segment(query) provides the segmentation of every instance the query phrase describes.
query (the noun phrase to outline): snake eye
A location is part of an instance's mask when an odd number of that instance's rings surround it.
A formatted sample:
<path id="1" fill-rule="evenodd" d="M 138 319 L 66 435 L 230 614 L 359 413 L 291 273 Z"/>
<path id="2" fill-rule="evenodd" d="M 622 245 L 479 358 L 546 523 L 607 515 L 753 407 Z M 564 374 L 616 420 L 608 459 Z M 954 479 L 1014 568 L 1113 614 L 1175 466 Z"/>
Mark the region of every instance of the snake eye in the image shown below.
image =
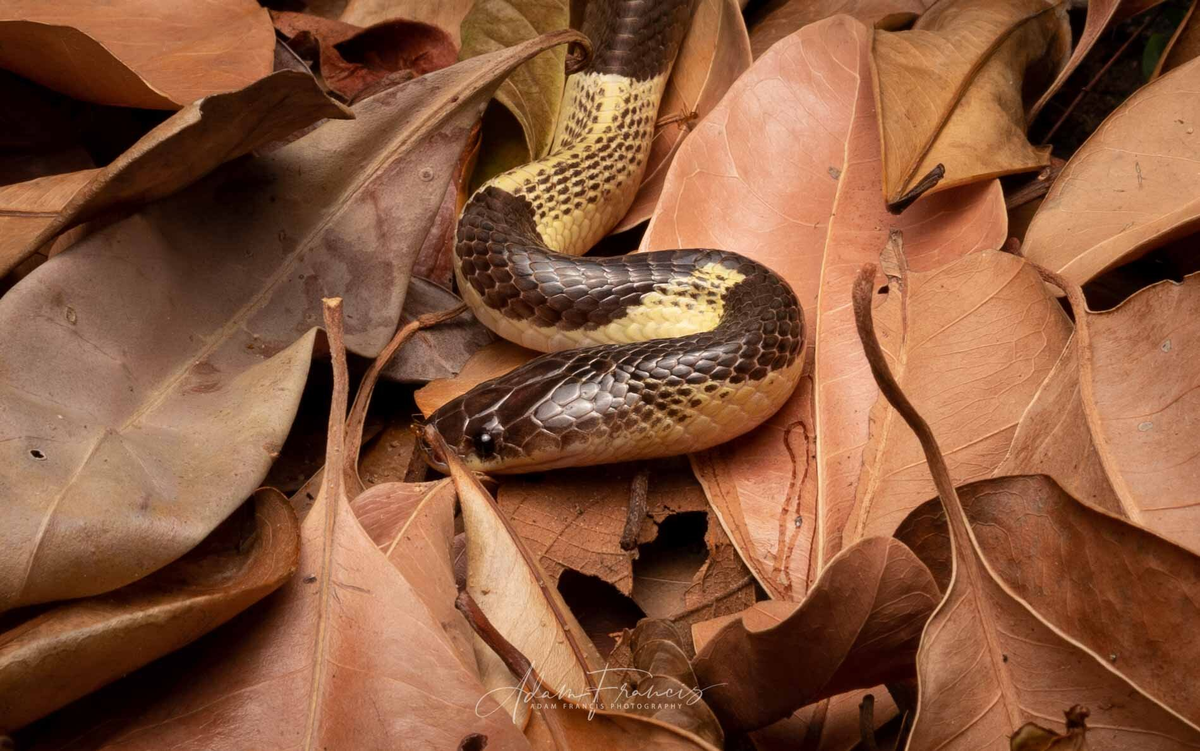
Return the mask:
<path id="1" fill-rule="evenodd" d="M 473 441 L 475 450 L 479 457 L 485 459 L 491 458 L 496 453 L 496 444 L 491 434 L 486 431 L 482 431 L 475 436 Z"/>

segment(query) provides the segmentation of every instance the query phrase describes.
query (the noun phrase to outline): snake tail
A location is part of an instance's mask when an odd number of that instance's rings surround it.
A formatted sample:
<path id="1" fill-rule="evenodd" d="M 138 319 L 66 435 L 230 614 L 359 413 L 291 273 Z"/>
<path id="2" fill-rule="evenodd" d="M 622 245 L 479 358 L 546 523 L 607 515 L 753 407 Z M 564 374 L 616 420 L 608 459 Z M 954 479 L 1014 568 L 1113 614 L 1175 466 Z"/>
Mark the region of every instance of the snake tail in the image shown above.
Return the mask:
<path id="1" fill-rule="evenodd" d="M 475 470 L 496 473 L 524 472 L 661 457 L 702 450 L 736 437 L 763 422 L 787 400 L 802 374 L 805 333 L 802 309 L 791 287 L 767 267 L 729 251 L 702 249 L 660 251 L 605 258 L 581 258 L 627 211 L 639 186 L 653 140 L 658 108 L 677 51 L 687 30 L 695 0 L 591 0 L 582 30 L 594 41 L 590 67 L 568 78 L 556 133 L 547 156 L 491 179 L 469 199 L 459 220 L 453 261 L 459 291 L 478 319 L 502 337 L 546 354 L 499 378 L 484 383 L 437 409 L 424 429 L 436 433 Z"/>

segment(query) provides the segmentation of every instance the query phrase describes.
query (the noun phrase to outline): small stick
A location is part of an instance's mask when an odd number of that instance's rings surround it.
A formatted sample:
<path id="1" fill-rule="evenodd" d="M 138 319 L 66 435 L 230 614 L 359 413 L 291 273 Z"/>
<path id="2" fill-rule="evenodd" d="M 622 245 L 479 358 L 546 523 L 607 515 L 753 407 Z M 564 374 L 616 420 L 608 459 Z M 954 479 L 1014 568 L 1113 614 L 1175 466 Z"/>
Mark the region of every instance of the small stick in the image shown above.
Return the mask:
<path id="1" fill-rule="evenodd" d="M 922 195 L 937 185 L 945 175 L 945 168 L 943 164 L 939 163 L 910 190 L 893 203 L 887 206 L 888 213 L 899 215 Z"/>
<path id="2" fill-rule="evenodd" d="M 863 698 L 859 706 L 859 724 L 862 746 L 865 751 L 879 751 L 874 729 L 874 699 L 873 694 L 868 693 Z"/>
<path id="3" fill-rule="evenodd" d="M 637 545 L 637 539 L 642 525 L 647 515 L 648 495 L 649 467 L 642 465 L 637 471 L 631 481 L 627 518 L 620 542 L 621 549 L 627 551 L 633 550 Z"/>
<path id="4" fill-rule="evenodd" d="M 1162 11 L 1161 8 L 1143 22 L 1097 73 L 1080 91 L 1059 117 L 1045 137 L 1042 145 L 1047 145 L 1060 127 L 1082 99 L 1099 81 L 1116 61 L 1121 56 L 1134 40 L 1138 38 L 1145 29 L 1158 18 Z"/>
<path id="5" fill-rule="evenodd" d="M 1010 211 L 1033 201 L 1045 195 L 1053 184 L 1065 166 L 1066 161 L 1056 157 L 1051 157 L 1051 164 L 1044 169 L 1033 179 L 1028 181 L 1005 197 L 1005 208 Z"/>

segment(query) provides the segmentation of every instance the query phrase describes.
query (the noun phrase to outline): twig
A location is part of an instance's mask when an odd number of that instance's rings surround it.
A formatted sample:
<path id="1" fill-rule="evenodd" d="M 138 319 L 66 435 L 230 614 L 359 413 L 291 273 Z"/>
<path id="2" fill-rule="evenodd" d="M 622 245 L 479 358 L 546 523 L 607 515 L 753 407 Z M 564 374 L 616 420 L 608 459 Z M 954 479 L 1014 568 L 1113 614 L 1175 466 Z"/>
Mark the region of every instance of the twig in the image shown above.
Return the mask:
<path id="1" fill-rule="evenodd" d="M 1159 9 L 1144 21 L 1095 75 L 1078 93 L 1051 128 L 1044 138 L 1042 146 L 1048 144 L 1063 123 L 1086 94 L 1090 93 L 1092 89 L 1132 43 L 1152 23 L 1157 20 L 1163 9 Z"/>
<path id="2" fill-rule="evenodd" d="M 1051 163 L 1034 178 L 1029 180 L 1005 197 L 1005 208 L 1009 211 L 1024 205 L 1044 196 L 1052 186 L 1066 164 L 1065 160 L 1055 157 L 1051 157 Z"/>
<path id="3" fill-rule="evenodd" d="M 874 729 L 874 699 L 873 694 L 867 693 L 859 704 L 859 725 L 862 748 L 866 751 L 879 751 Z"/>
<path id="4" fill-rule="evenodd" d="M 620 542 L 621 549 L 627 551 L 633 550 L 637 545 L 637 539 L 642 525 L 647 515 L 649 466 L 640 466 L 632 479 L 631 484 L 626 522 Z"/>
<path id="5" fill-rule="evenodd" d="M 348 440 L 345 456 L 345 472 L 351 477 L 357 477 L 357 462 L 361 447 L 367 410 L 380 373 L 399 349 L 419 330 L 455 318 L 467 310 L 465 305 L 459 305 L 454 308 L 423 315 L 399 329 L 388 344 L 383 349 L 363 377 L 352 407 L 346 422 L 346 433 Z"/>
<path id="6" fill-rule="evenodd" d="M 530 660 L 498 631 L 467 590 L 463 589 L 456 598 L 455 605 L 481 640 L 498 655 L 512 674 L 521 680 L 520 688 L 526 692 L 530 691 L 526 686 L 536 687 L 545 685 Z M 555 713 L 539 708 L 557 748 L 565 749 L 571 747 L 566 738 L 565 731 Z"/>
<path id="7" fill-rule="evenodd" d="M 914 185 L 914 187 L 895 201 L 887 206 L 889 213 L 899 215 L 922 195 L 937 185 L 945 177 L 945 168 L 943 164 L 939 163 Z"/>

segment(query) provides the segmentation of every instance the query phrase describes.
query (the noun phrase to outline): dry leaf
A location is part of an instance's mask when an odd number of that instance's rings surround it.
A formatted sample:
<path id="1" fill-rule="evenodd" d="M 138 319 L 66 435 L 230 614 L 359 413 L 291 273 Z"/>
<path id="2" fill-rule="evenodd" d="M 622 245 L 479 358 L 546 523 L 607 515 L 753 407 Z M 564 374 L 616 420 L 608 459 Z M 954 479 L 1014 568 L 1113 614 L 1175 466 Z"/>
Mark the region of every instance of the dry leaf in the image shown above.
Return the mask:
<path id="1" fill-rule="evenodd" d="M 540 354 L 503 340 L 498 340 L 481 348 L 468 359 L 457 375 L 451 378 L 434 380 L 415 392 L 414 397 L 417 406 L 426 418 L 444 404 L 462 395 L 480 383 L 498 377 L 535 358 Z"/>
<path id="2" fill-rule="evenodd" d="M 427 24 L 400 19 L 382 22 L 366 28 L 305 13 L 273 12 L 272 18 L 277 29 L 292 42 L 303 33 L 315 38 L 319 56 L 321 77 L 329 88 L 348 101 L 356 99 L 360 93 L 396 72 L 407 71 L 415 75 L 421 75 L 452 65 L 458 56 L 455 44 L 445 31 Z"/>
<path id="3" fill-rule="evenodd" d="M 309 74 L 282 70 L 238 91 L 209 96 L 187 106 L 151 131 L 105 168 L 53 175 L 0 188 L 0 276 L 6 273 L 64 230 L 117 208 L 129 208 L 165 197 L 204 177 L 218 166 L 325 118 L 349 119 L 352 113 L 324 95 Z"/>
<path id="4" fill-rule="evenodd" d="M 11 334 L 0 343 L 0 385 L 10 408 L 0 414 L 0 496 L 10 500 L 1 509 L 0 546 L 12 552 L 0 562 L 0 608 L 100 593 L 142 577 L 190 549 L 258 485 L 287 434 L 308 369 L 321 295 L 336 292 L 347 294 L 348 345 L 357 353 L 373 357 L 395 332 L 412 262 L 480 109 L 508 70 L 549 46 L 579 38 L 575 32 L 562 32 L 413 80 L 357 104 L 355 122 L 333 122 L 264 157 L 232 165 L 187 190 L 93 236 L 43 265 L 0 299 L 0 327 Z"/>
<path id="5" fill-rule="evenodd" d="M 423 383 L 458 376 L 472 356 L 497 338 L 468 311 L 452 321 L 417 333 L 405 348 L 404 357 L 394 359 L 382 370 L 385 378 L 405 383 Z M 410 281 L 401 318 L 401 325 L 415 320 L 421 315 L 450 309 L 462 304 L 461 299 L 441 286 L 415 276 Z"/>
<path id="6" fill-rule="evenodd" d="M 364 531 L 385 554 L 400 540 L 400 536 L 416 509 L 427 503 L 435 505 L 448 502 L 444 500 L 434 500 L 435 496 L 450 495 L 449 504 L 453 505 L 456 497 L 452 484 L 447 478 L 435 481 L 414 483 L 388 482 L 370 487 L 350 501 L 350 507 Z"/>
<path id="7" fill-rule="evenodd" d="M 1200 423 L 1200 274 L 1192 274 L 1180 284 L 1164 281 L 1138 292 L 1115 309 L 1097 313 L 1086 309 L 1080 294 L 1071 295 L 1078 328 L 1084 413 L 1107 475 L 1120 500 L 1122 511 L 1133 521 L 1195 551 L 1200 551 L 1200 455 L 1196 450 L 1197 427 Z"/>
<path id="8" fill-rule="evenodd" d="M 767 601 L 756 604 L 708 641 L 693 663 L 708 702 L 729 730 L 753 730 L 788 717 L 794 710 L 847 691 L 911 677 L 922 630 L 939 597 L 937 587 L 927 568 L 903 543 L 884 537 L 866 538 L 831 560 L 802 603 Z"/>
<path id="9" fill-rule="evenodd" d="M 750 44 L 738 0 L 699 0 L 687 33 L 682 42 L 658 110 L 658 125 L 640 186 L 627 213 L 611 232 L 622 232 L 648 220 L 657 204 L 670 164 L 684 138 L 694 126 L 695 121 L 707 115 L 720 101 L 730 87 L 751 65 Z"/>
<path id="10" fill-rule="evenodd" d="M 189 677 L 164 696 L 153 681 L 137 682 L 117 712 L 97 710 L 99 725 L 63 720 L 60 725 L 71 728 L 70 742 L 53 747 L 76 749 L 160 749 L 188 744 L 207 749 L 453 747 L 472 732 L 485 735 L 499 748 L 525 748 L 523 736 L 482 691 L 471 650 L 468 626 L 453 609 L 454 584 L 450 555 L 453 532 L 453 495 L 432 495 L 411 514 L 393 549 L 383 554 L 360 527 L 349 506 L 340 472 L 326 472 L 317 500 L 302 524 L 299 570 L 289 583 L 234 634 L 205 641 L 181 655 L 174 667 Z M 334 395 L 330 416 L 327 467 L 343 466 L 347 446 L 345 420 L 348 387 L 338 299 L 334 301 L 327 324 L 334 361 Z"/>
<path id="11" fill-rule="evenodd" d="M 1010 751 L 1085 751 L 1089 748 L 1086 739 L 1086 721 L 1089 711 L 1081 706 L 1075 706 L 1064 712 L 1067 719 L 1067 731 L 1065 735 L 1042 727 L 1030 722 L 1023 726 L 1012 737 L 1010 743 Z"/>
<path id="12" fill-rule="evenodd" d="M 1007 0 L 982 4 L 969 0 L 945 0 L 923 14 L 911 31 L 875 33 L 872 60 L 884 162 L 884 193 L 888 204 L 901 209 L 928 189 L 941 190 L 1002 175 L 1039 169 L 1049 164 L 1049 147 L 1034 148 L 1025 137 L 1027 119 L 1022 97 L 1029 71 L 1043 69 L 1055 74 L 1070 51 L 1070 31 L 1064 6 L 1057 0 Z M 942 166 L 945 174 L 932 188 L 924 182 Z"/>
<path id="13" fill-rule="evenodd" d="M 877 732 L 886 724 L 899 716 L 899 711 L 885 688 L 876 686 L 874 690 L 859 690 L 850 692 L 813 704 L 798 711 L 789 718 L 749 734 L 757 751 L 863 751 L 860 705 L 867 693 L 874 698 L 874 728 Z"/>
<path id="14" fill-rule="evenodd" d="M 517 119 L 524 137 L 524 153 L 518 152 L 519 160 L 512 163 L 480 164 L 484 179 L 530 160 L 540 158 L 548 152 L 554 135 L 565 79 L 566 48 L 559 47 L 526 63 L 513 72 L 496 92 L 496 99 Z M 461 60 L 524 42 L 541 34 L 568 28 L 570 24 L 569 0 L 477 0 L 461 22 Z M 484 129 L 489 127 L 485 118 Z"/>
<path id="15" fill-rule="evenodd" d="M 1182 20 L 1169 40 L 1159 59 L 1150 79 L 1156 79 L 1164 73 L 1179 67 L 1200 55 L 1200 23 L 1193 22 L 1197 17 L 1196 13 L 1197 1 L 1192 0 Z"/>
<path id="16" fill-rule="evenodd" d="M 456 48 L 461 47 L 460 34 L 461 22 L 473 4 L 474 0 L 440 0 L 434 3 L 427 0 L 349 0 L 340 17 L 341 21 L 362 26 L 368 26 L 391 19 L 400 18 L 418 21 L 438 27 L 450 35 Z"/>
<path id="17" fill-rule="evenodd" d="M 155 109 L 177 109 L 211 94 L 240 89 L 271 73 L 275 44 L 274 34 L 267 11 L 252 0 L 211 0 L 201 3 L 177 3 L 154 0 L 115 0 L 103 3 L 48 3 L 37 0 L 8 0 L 0 10 L 0 66 L 78 99 L 104 104 Z"/>
<path id="18" fill-rule="evenodd" d="M 1096 708 L 1095 727 L 1104 729 L 1087 738 L 1095 749 L 1176 749 L 1200 742 L 1200 729 L 1179 714 L 1195 716 L 1196 697 L 1188 684 L 1141 656 L 1174 653 L 1123 622 L 1109 631 L 1114 621 L 1164 612 L 1162 606 L 1136 607 L 1158 597 L 1157 591 L 1134 584 L 1121 590 L 1121 601 L 1102 600 L 1095 587 L 1110 580 L 1085 574 L 1085 591 L 1078 591 L 1072 577 L 1090 567 L 1119 572 L 1121 580 L 1134 581 L 1149 564 L 1163 567 L 1166 590 L 1194 603 L 1200 601 L 1200 568 L 1194 555 L 1130 524 L 1080 505 L 1045 477 L 1012 477 L 985 481 L 963 488 L 966 498 L 976 488 L 996 515 L 975 532 L 930 429 L 896 384 L 877 342 L 871 318 L 874 267 L 862 268 L 853 296 L 857 324 L 870 367 L 884 394 L 919 436 L 948 521 L 953 567 L 945 596 L 926 627 L 917 660 L 920 695 L 909 748 L 1006 749 L 1009 737 L 1027 722 L 1052 716 L 1066 704 L 1084 703 Z M 1025 535 L 998 535 L 998 547 L 1010 565 L 985 552 L 981 540 L 996 528 L 996 518 L 1011 520 Z M 1107 649 L 1133 649 L 1130 660 L 1116 664 Z M 1054 505 L 1076 524 L 1055 524 Z M 1135 630 L 1136 647 L 1121 638 Z M 1097 602 L 1097 607 L 1078 606 L 1084 601 Z M 1095 617 L 1104 609 L 1109 617 Z"/>
<path id="19" fill-rule="evenodd" d="M 879 341 L 894 375 L 916 408 L 925 414 L 943 450 L 954 483 L 959 484 L 992 476 L 1009 454 L 1023 417 L 1063 354 L 1071 334 L 1071 323 L 1036 271 L 1015 255 L 992 251 L 974 253 L 931 272 L 907 272 L 902 249 L 884 253 L 904 270 L 890 271 L 887 298 L 874 311 Z M 918 439 L 881 394 L 870 414 L 870 436 L 864 449 L 853 508 L 843 534 L 844 546 L 871 535 L 890 536 L 907 514 L 935 493 Z M 1009 471 L 1030 471 L 1019 467 Z"/>
<path id="20" fill-rule="evenodd" d="M 1076 41 L 1070 57 L 1047 89 L 1029 110 L 1028 122 L 1032 123 L 1046 104 L 1062 86 L 1091 50 L 1104 31 L 1108 29 L 1113 22 L 1118 10 L 1125 0 L 1088 0 L 1084 28 Z"/>
<path id="21" fill-rule="evenodd" d="M 849 15 L 870 26 L 901 16 L 920 16 L 935 0 L 772 0 L 755 10 L 748 22 L 750 29 L 750 43 L 754 59 L 758 59 L 771 46 L 804 26 L 840 14 Z"/>
<path id="22" fill-rule="evenodd" d="M 183 558 L 139 582 L 106 595 L 66 603 L 33 618 L 0 635 L 0 732 L 10 731 L 44 715 L 207 633 L 278 588 L 295 572 L 299 554 L 299 525 L 287 499 L 276 491 L 263 490 L 235 514 Z"/>
<path id="23" fill-rule="evenodd" d="M 763 426 L 735 442 L 692 457 L 694 467 L 725 530 L 766 591 L 775 598 L 801 600 L 821 564 L 836 555 L 852 503 L 862 448 L 868 437 L 868 412 L 877 395 L 853 338 L 846 296 L 857 264 L 876 259 L 891 226 L 904 227 L 913 268 L 935 268 L 975 249 L 999 246 L 1005 240 L 1005 213 L 998 183 L 983 184 L 922 201 L 897 219 L 888 213 L 879 192 L 881 165 L 868 62 L 869 29 L 851 18 L 839 17 L 809 25 L 774 46 L 732 87 L 721 103 L 685 142 L 671 167 L 660 203 L 641 248 L 711 247 L 735 250 L 768 265 L 789 281 L 804 307 L 809 332 L 815 331 L 815 362 L 789 402 Z M 813 375 L 824 386 L 820 395 L 813 394 Z"/>
<path id="24" fill-rule="evenodd" d="M 1106 119 L 1068 162 L 1031 223 L 1023 247 L 1024 256 L 1080 285 L 1105 271 L 1194 232 L 1200 222 L 1200 202 L 1195 198 L 1199 175 L 1193 162 L 1200 139 L 1200 94 L 1195 90 L 1200 79 L 1200 61 L 1192 61 L 1139 89 Z"/>

